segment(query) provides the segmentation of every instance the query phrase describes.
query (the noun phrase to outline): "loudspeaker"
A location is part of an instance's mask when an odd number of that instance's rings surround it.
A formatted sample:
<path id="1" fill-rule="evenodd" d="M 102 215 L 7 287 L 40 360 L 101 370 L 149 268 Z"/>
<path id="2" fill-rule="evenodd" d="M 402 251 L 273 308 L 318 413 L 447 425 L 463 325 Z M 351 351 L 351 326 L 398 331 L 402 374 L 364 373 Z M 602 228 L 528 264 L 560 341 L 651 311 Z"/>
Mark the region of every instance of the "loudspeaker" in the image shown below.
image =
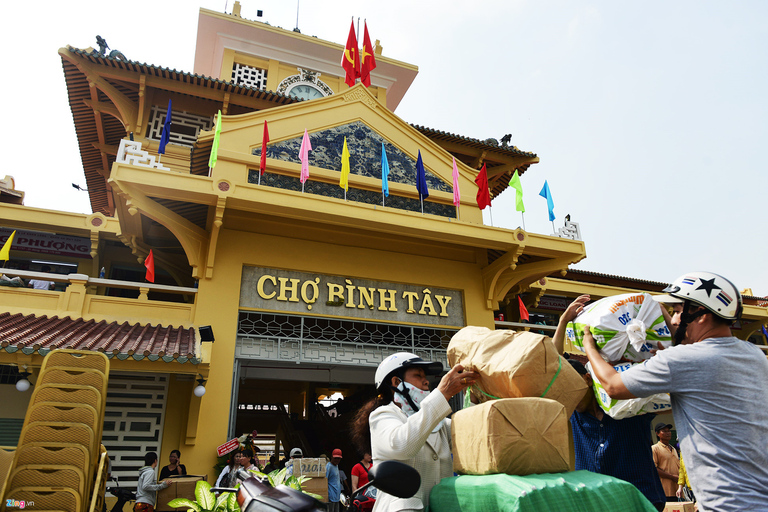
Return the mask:
<path id="1" fill-rule="evenodd" d="M 202 342 L 214 342 L 215 340 L 211 326 L 200 326 L 198 330 L 199 332 L 200 338 Z"/>

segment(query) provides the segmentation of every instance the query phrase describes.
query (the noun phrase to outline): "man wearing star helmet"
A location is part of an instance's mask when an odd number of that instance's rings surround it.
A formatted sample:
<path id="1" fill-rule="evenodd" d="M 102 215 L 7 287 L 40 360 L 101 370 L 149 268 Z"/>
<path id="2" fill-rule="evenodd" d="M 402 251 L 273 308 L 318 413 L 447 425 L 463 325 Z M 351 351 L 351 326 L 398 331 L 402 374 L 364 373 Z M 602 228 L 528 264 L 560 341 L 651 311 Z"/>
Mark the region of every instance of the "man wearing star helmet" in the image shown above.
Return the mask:
<path id="1" fill-rule="evenodd" d="M 665 301 L 673 303 L 672 329 L 677 346 L 659 352 L 648 360 L 620 374 L 601 358 L 589 329 L 585 328 L 584 347 L 595 374 L 607 393 L 614 399 L 628 399 L 666 392 L 670 394 L 674 419 L 691 484 L 697 491 L 700 511 L 768 511 L 768 378 L 768 360 L 758 347 L 732 336 L 730 327 L 741 315 L 742 299 L 738 289 L 726 278 L 710 272 L 690 272 L 678 278 L 665 290 L 669 295 Z"/>

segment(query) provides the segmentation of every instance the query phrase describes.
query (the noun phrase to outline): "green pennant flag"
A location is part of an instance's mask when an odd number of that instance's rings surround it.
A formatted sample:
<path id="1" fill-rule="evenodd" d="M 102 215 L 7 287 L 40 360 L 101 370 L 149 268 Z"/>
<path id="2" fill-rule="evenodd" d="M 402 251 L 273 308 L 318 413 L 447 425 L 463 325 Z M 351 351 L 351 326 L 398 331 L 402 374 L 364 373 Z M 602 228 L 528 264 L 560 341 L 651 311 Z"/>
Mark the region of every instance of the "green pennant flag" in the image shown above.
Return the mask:
<path id="1" fill-rule="evenodd" d="M 521 183 L 519 175 L 516 169 L 513 175 L 509 182 L 509 186 L 516 190 L 516 211 L 525 212 L 525 209 L 523 201 L 523 192 Z"/>
<path id="2" fill-rule="evenodd" d="M 214 140 L 212 145 L 211 152 L 209 160 L 209 168 L 214 168 L 217 161 L 219 141 L 220 137 L 221 129 L 221 111 L 219 110 L 218 112 L 215 130 Z"/>

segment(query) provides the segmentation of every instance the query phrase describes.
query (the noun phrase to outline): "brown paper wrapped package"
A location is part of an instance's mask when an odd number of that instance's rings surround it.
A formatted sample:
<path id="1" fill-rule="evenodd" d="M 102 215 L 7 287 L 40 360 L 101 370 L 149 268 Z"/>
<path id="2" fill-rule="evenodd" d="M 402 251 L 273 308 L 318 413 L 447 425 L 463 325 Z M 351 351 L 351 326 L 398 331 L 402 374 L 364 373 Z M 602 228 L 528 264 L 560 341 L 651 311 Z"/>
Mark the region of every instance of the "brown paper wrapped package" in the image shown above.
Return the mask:
<path id="1" fill-rule="evenodd" d="M 487 395 L 499 398 L 542 397 L 558 401 L 566 407 L 567 418 L 571 415 L 587 389 L 586 383 L 564 358 L 559 356 L 550 338 L 539 334 L 506 330 L 491 330 L 487 328 L 470 326 L 462 329 L 454 335 L 449 344 L 447 354 L 450 367 L 460 364 L 466 369 L 478 372 L 480 376 L 471 393 L 481 402 L 494 399 Z"/>
<path id="2" fill-rule="evenodd" d="M 569 471 L 568 419 L 564 406 L 553 400 L 538 398 L 516 398 L 496 400 L 464 409 L 454 414 L 452 418 L 452 443 L 455 473 L 479 475 L 502 473 L 517 475 Z"/>

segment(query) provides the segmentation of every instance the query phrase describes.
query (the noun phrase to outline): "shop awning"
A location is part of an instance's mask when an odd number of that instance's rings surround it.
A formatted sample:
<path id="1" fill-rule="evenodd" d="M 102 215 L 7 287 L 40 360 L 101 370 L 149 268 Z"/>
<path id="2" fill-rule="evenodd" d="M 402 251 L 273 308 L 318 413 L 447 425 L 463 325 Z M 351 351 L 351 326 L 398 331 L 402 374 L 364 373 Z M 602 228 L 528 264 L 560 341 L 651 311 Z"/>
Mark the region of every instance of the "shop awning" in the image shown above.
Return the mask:
<path id="1" fill-rule="evenodd" d="M 37 354 L 44 356 L 53 349 L 95 350 L 105 353 L 109 358 L 142 360 L 198 364 L 201 362 L 200 347 L 196 339 L 195 328 L 190 328 L 145 324 L 147 325 L 90 320 L 65 318 L 31 315 L 13 314 L 7 313 L 0 314 L 0 350 L 10 353 L 21 352 L 28 355 Z"/>

